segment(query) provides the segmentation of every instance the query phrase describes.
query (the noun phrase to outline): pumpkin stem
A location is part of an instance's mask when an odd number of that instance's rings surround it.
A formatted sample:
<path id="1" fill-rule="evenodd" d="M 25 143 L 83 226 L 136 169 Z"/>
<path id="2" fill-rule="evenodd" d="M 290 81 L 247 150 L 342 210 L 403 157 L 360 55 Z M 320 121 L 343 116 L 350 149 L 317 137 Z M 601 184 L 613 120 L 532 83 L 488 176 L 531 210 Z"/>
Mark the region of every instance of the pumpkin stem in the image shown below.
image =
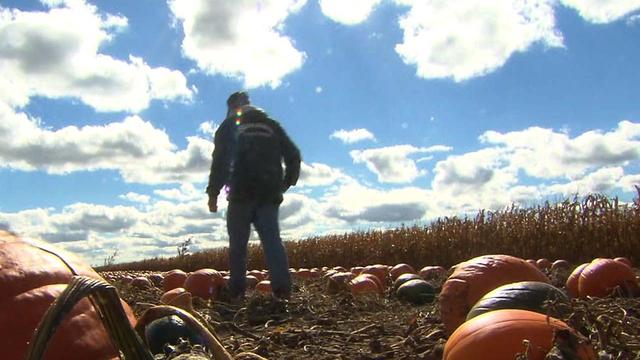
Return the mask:
<path id="1" fill-rule="evenodd" d="M 79 276 L 74 276 L 67 287 L 48 309 L 34 333 L 26 358 L 28 360 L 42 359 L 50 340 L 58 326 L 75 305 L 85 297 L 89 298 L 97 312 L 100 316 L 107 331 L 112 340 L 127 360 L 153 360 L 153 357 L 147 349 L 139 336 L 131 327 L 120 300 L 116 288 L 102 280 Z"/>

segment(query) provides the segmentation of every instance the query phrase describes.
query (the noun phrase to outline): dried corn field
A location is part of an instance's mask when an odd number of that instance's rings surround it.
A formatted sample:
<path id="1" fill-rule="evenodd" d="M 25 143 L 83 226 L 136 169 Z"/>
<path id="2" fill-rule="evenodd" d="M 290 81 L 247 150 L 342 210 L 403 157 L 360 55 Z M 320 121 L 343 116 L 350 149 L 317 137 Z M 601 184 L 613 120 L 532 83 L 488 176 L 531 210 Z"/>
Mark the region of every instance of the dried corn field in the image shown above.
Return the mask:
<path id="1" fill-rule="evenodd" d="M 345 266 L 354 266 L 379 263 L 386 264 L 407 263 L 415 267 L 420 267 L 426 264 L 435 264 L 447 267 L 476 256 L 486 254 L 508 254 L 527 259 L 547 258 L 552 259 L 565 259 L 573 263 L 580 263 L 599 257 L 614 257 L 623 255 L 635 262 L 640 261 L 640 200 L 636 199 L 633 204 L 620 204 L 617 198 L 611 199 L 599 194 L 594 194 L 581 198 L 575 198 L 528 208 L 513 207 L 500 211 L 481 211 L 470 217 L 450 217 L 440 218 L 425 226 L 416 226 L 324 236 L 285 242 L 291 267 L 298 268 Z M 191 271 L 202 268 L 228 269 L 226 248 L 219 248 L 178 257 L 150 259 L 98 268 L 102 270 L 143 270 L 164 271 L 176 268 Z M 261 269 L 266 267 L 259 244 L 251 244 L 248 253 L 248 268 Z"/>

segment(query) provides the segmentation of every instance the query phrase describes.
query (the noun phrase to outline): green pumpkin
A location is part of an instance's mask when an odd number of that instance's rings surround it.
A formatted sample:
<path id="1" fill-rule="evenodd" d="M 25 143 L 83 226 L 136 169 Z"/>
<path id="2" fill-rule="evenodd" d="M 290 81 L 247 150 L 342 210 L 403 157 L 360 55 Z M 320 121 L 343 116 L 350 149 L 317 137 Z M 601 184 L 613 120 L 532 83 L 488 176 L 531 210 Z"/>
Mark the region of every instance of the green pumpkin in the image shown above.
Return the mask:
<path id="1" fill-rule="evenodd" d="M 402 285 L 408 281 L 416 279 L 418 279 L 422 280 L 422 278 L 417 274 L 409 273 L 405 273 L 396 278 L 396 279 L 393 284 L 393 288 L 394 292 Z"/>
<path id="2" fill-rule="evenodd" d="M 434 287 L 423 279 L 413 279 L 407 281 L 398 287 L 396 291 L 396 295 L 399 299 L 418 305 L 433 301 L 436 295 L 436 291 Z"/>
<path id="3" fill-rule="evenodd" d="M 547 314 L 547 310 L 544 304 L 546 300 L 556 300 L 562 302 L 568 303 L 569 299 L 563 291 L 552 285 L 543 282 L 529 281 L 522 281 L 501 286 L 484 295 L 471 309 L 467 315 L 466 320 L 469 320 L 481 314 L 495 310 L 502 309 L 519 309 L 532 311 L 543 314 Z M 563 314 L 551 313 L 550 315 L 557 318 Z"/>

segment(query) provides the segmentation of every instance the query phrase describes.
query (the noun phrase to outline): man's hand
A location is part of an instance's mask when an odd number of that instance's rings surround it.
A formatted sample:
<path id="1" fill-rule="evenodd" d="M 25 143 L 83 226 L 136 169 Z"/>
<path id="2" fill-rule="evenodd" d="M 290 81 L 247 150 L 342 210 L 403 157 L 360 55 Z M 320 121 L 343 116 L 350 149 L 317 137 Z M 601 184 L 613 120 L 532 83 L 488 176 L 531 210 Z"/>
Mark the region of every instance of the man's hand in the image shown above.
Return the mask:
<path id="1" fill-rule="evenodd" d="M 210 212 L 215 213 L 216 213 L 218 209 L 217 206 L 217 196 L 209 195 L 208 205 L 209 209 Z"/>

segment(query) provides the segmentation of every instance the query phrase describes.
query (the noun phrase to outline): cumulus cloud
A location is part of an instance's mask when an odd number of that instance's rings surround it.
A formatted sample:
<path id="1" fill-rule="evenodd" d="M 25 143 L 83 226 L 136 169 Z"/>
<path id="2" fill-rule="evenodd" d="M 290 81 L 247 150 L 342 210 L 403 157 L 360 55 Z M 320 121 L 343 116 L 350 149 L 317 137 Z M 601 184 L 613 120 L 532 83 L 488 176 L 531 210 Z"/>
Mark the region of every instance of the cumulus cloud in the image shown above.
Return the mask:
<path id="1" fill-rule="evenodd" d="M 523 170 L 529 175 L 537 178 L 548 179 L 560 177 L 573 178 L 581 177 L 587 172 L 598 167 L 618 165 L 625 165 L 632 161 L 640 159 L 640 124 L 624 121 L 620 121 L 616 128 L 608 132 L 603 132 L 599 130 L 588 131 L 573 138 L 566 133 L 537 127 L 532 127 L 524 130 L 505 133 L 494 131 L 485 132 L 479 139 L 484 143 L 499 146 L 501 150 L 507 153 L 512 166 Z"/>
<path id="2" fill-rule="evenodd" d="M 563 0 L 559 1 L 566 6 L 576 9 L 580 15 L 580 16 L 593 23 L 607 23 L 615 21 L 639 9 L 640 9 L 640 2 L 637 0 Z"/>
<path id="3" fill-rule="evenodd" d="M 213 147 L 213 142 L 197 137 L 187 137 L 187 149 L 177 150 L 164 130 L 157 129 L 149 122 L 137 116 L 126 117 L 123 121 L 106 124 L 79 127 L 69 126 L 56 130 L 51 130 L 43 127 L 38 119 L 29 118 L 26 114 L 13 112 L 8 106 L 0 103 L 0 166 L 27 171 L 42 170 L 52 174 L 63 174 L 76 171 L 88 171 L 104 169 L 118 170 L 125 181 L 152 184 L 172 182 L 202 181 L 209 169 Z"/>
<path id="4" fill-rule="evenodd" d="M 150 202 L 150 196 L 136 193 L 134 192 L 129 192 L 127 193 L 119 196 L 119 198 L 127 200 L 131 202 L 137 203 L 146 204 Z"/>
<path id="5" fill-rule="evenodd" d="M 340 187 L 334 192 L 329 194 L 323 199 L 326 204 L 325 216 L 352 223 L 357 222 L 406 222 L 421 219 L 428 207 L 428 191 L 412 187 L 384 191 L 366 187 L 357 183 L 351 183 Z"/>
<path id="6" fill-rule="evenodd" d="M 353 25 L 361 23 L 367 19 L 375 7 L 380 4 L 381 0 L 352 0 L 348 1 L 338 0 L 320 0 L 319 3 L 323 14 L 333 20 L 333 21 L 347 25 Z"/>
<path id="7" fill-rule="evenodd" d="M 249 1 L 205 0 L 170 0 L 169 4 L 172 12 L 181 25 L 184 33 L 182 47 L 184 55 L 196 62 L 198 68 L 209 74 L 217 74 L 242 80 L 247 88 L 269 85 L 274 88 L 280 85 L 284 77 L 300 68 L 306 57 L 305 53 L 296 49 L 292 40 L 283 33 L 284 25 L 287 18 L 298 11 L 306 4 L 306 0 L 253 0 Z"/>
<path id="8" fill-rule="evenodd" d="M 337 139 L 341 141 L 346 144 L 351 144 L 366 140 L 376 141 L 375 135 L 368 130 L 363 128 L 357 128 L 359 129 L 348 130 L 342 129 L 335 131 L 330 135 L 330 139 Z"/>
<path id="9" fill-rule="evenodd" d="M 563 42 L 562 36 L 555 28 L 555 21 L 552 3 L 548 0 L 485 1 L 463 0 L 453 2 L 444 0 L 429 1 L 395 0 L 398 5 L 409 6 L 408 12 L 400 18 L 399 23 L 404 32 L 403 41 L 394 48 L 405 63 L 416 66 L 418 76 L 424 78 L 453 78 L 456 82 L 487 74 L 502 66 L 513 53 L 525 51 L 534 43 L 541 43 L 550 47 L 561 47 Z"/>
<path id="10" fill-rule="evenodd" d="M 410 155 L 424 153 L 442 152 L 451 151 L 450 147 L 439 145 L 426 148 L 420 148 L 409 145 L 399 145 L 382 148 L 361 150 L 354 150 L 349 153 L 355 163 L 365 163 L 368 169 L 377 175 L 378 181 L 385 183 L 409 183 L 413 181 L 418 177 L 425 174 L 425 170 L 419 170 L 414 159 L 409 158 Z"/>
<path id="11" fill-rule="evenodd" d="M 547 186 L 543 186 L 544 193 L 551 194 L 559 194 L 566 198 L 577 194 L 582 195 L 592 193 L 599 193 L 604 194 L 609 193 L 613 190 L 620 187 L 620 182 L 624 174 L 624 169 L 621 167 L 605 167 L 596 170 L 579 179 L 561 184 L 555 184 Z M 624 189 L 628 191 L 631 189 Z"/>
<path id="12" fill-rule="evenodd" d="M 100 14 L 95 6 L 79 1 L 51 1 L 46 3 L 54 7 L 45 12 L 29 12 L 5 8 L 0 8 L 0 59 L 0 71 L 3 75 L 0 81 L 0 101 L 12 107 L 27 105 L 31 96 L 40 96 L 52 98 L 74 97 L 98 111 L 126 111 L 137 112 L 146 108 L 152 100 L 190 100 L 193 93 L 188 87 L 185 76 L 179 71 L 161 67 L 152 68 L 139 58 L 131 56 L 125 61 L 100 53 L 100 48 L 114 39 L 114 34 L 127 26 L 127 19 L 120 16 Z"/>
<path id="13" fill-rule="evenodd" d="M 319 163 L 314 163 L 308 164 L 302 161 L 301 166 L 300 177 L 297 186 L 304 187 L 309 187 L 326 186 L 331 185 L 339 181 L 347 180 L 348 176 L 344 174 L 341 170 L 333 168 L 325 164 Z"/>

